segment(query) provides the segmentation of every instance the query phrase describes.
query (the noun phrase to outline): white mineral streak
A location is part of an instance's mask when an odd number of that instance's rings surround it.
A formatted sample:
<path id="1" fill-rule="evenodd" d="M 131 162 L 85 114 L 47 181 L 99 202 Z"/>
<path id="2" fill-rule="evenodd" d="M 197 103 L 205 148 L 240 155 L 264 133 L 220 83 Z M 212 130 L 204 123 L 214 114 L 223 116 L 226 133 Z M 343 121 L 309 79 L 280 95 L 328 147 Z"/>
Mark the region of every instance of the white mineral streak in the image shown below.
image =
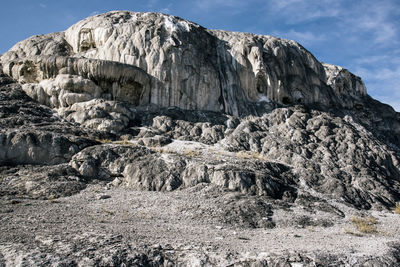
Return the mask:
<path id="1" fill-rule="evenodd" d="M 254 113 L 254 107 L 268 100 L 286 104 L 298 103 L 311 104 L 315 103 L 326 106 L 339 105 L 351 108 L 360 97 L 366 95 L 366 89 L 361 80 L 343 68 L 318 62 L 313 55 L 296 42 L 268 36 L 205 29 L 198 25 L 172 16 L 156 13 L 138 13 L 123 11 L 115 11 L 86 18 L 72 26 L 64 32 L 32 37 L 15 45 L 12 49 L 1 57 L 4 72 L 22 83 L 29 84 L 24 86 L 29 95 L 53 107 L 62 107 L 100 97 L 125 101 L 135 105 L 154 104 L 164 107 L 175 106 L 184 109 L 198 109 L 224 112 L 234 115 Z"/>

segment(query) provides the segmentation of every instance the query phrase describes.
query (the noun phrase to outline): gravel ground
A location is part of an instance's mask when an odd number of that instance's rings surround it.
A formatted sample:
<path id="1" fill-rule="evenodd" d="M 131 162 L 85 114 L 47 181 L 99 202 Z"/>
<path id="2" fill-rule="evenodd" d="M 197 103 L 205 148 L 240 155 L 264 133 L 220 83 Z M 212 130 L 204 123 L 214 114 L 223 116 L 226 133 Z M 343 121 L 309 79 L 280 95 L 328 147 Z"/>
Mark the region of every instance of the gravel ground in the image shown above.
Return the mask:
<path id="1" fill-rule="evenodd" d="M 0 251 L 3 255 L 3 261 L 6 266 L 19 265 L 23 266 L 29 262 L 40 265 L 40 261 L 30 259 L 36 257 L 38 247 L 42 249 L 40 253 L 47 255 L 62 255 L 72 243 L 75 247 L 83 246 L 90 251 L 90 243 L 97 243 L 99 239 L 115 239 L 134 248 L 160 248 L 185 265 L 205 265 L 210 262 L 222 266 L 250 260 L 263 259 L 274 257 L 290 257 L 291 262 L 304 262 L 304 255 L 324 255 L 325 262 L 328 256 L 349 263 L 357 263 L 360 259 L 385 257 L 400 238 L 400 215 L 385 211 L 361 212 L 345 206 L 340 207 L 346 217 L 335 216 L 320 211 L 310 212 L 299 205 L 279 208 L 279 203 L 275 203 L 270 217 L 275 224 L 274 228 L 254 228 L 227 222 L 229 218 L 221 203 L 230 208 L 228 200 L 242 198 L 247 202 L 248 198 L 234 192 L 224 191 L 216 186 L 201 184 L 193 188 L 169 192 L 134 191 L 122 188 L 106 189 L 105 185 L 93 184 L 79 194 L 54 200 L 20 200 L 0 199 Z M 360 234 L 351 221 L 352 216 L 374 216 L 377 220 L 377 234 Z M 314 222 L 324 219 L 331 224 L 319 224 Z M 80 251 L 78 247 L 71 251 Z"/>

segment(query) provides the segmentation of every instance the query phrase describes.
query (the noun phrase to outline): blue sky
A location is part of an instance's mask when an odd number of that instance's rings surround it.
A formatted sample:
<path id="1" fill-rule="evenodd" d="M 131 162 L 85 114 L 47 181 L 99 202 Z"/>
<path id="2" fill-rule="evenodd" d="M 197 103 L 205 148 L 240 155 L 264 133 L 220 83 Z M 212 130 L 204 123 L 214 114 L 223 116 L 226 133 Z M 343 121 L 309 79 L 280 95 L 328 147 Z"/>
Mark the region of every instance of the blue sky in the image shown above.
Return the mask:
<path id="1" fill-rule="evenodd" d="M 231 0 L 174 0 L 170 1 L 152 0 L 72 0 L 66 1 L 50 0 L 8 0 L 3 2 L 0 14 L 0 54 L 5 52 L 15 43 L 32 35 L 65 30 L 74 23 L 88 16 L 113 10 L 152 11 L 172 14 L 197 23 L 207 28 L 249 32 L 271 35 L 296 40 L 314 54 L 319 61 L 342 66 L 361 77 L 366 84 L 368 93 L 373 97 L 392 106 L 400 112 L 400 0 L 394 0 Z"/>

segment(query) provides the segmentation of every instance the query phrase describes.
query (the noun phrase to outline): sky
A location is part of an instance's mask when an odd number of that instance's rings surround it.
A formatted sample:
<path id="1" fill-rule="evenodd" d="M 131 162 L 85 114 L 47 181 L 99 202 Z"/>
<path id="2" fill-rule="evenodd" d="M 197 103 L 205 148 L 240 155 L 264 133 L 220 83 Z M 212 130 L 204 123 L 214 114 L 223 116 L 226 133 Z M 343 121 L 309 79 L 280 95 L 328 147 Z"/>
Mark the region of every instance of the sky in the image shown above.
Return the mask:
<path id="1" fill-rule="evenodd" d="M 400 0 L 234 0 L 174 0 L 170 1 L 154 0 L 71 0 L 67 1 L 49 0 L 1 0 L 0 21 L 0 54 L 4 53 L 19 41 L 34 35 L 66 30 L 71 25 L 86 17 L 114 10 L 127 10 L 141 12 L 161 12 L 177 16 L 197 23 L 207 28 L 271 35 L 297 41 L 312 53 L 319 61 L 341 66 L 361 77 L 366 85 L 368 94 L 382 102 L 389 104 L 400 112 Z"/>

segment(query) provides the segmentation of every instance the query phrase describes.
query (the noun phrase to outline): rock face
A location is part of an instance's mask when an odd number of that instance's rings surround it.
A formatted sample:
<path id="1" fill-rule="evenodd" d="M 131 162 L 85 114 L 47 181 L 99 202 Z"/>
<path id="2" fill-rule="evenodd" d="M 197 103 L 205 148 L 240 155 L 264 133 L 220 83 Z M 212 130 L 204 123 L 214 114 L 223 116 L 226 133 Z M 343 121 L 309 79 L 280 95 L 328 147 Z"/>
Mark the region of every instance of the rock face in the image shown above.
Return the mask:
<path id="1" fill-rule="evenodd" d="M 400 116 L 392 108 L 369 97 L 361 79 L 341 67 L 321 63 L 298 43 L 269 36 L 211 30 L 179 18 L 162 14 L 116 11 L 91 17 L 81 21 L 62 32 L 32 37 L 17 44 L 0 58 L 0 266 L 34 265 L 103 266 L 352 266 L 398 266 L 400 262 L 399 227 L 400 175 Z"/>
<path id="2" fill-rule="evenodd" d="M 270 109 L 269 101 L 285 104 L 299 103 L 306 104 L 317 104 L 328 107 L 337 106 L 351 107 L 367 94 L 361 79 L 339 67 L 321 64 L 305 49 L 296 42 L 273 37 L 242 33 L 208 30 L 196 24 L 171 16 L 153 13 L 111 12 L 85 19 L 74 25 L 64 32 L 41 36 L 32 37 L 15 45 L 11 50 L 2 56 L 3 68 L 4 72 L 24 84 L 24 90 L 32 97 L 42 103 L 55 107 L 64 107 L 101 96 L 107 99 L 122 100 L 134 105 L 153 104 L 163 107 L 176 106 L 183 109 L 193 109 L 219 111 L 232 115 L 257 114 L 258 110 Z"/>
<path id="3" fill-rule="evenodd" d="M 52 111 L 48 108 L 32 102 L 30 98 L 22 91 L 20 86 L 14 83 L 11 83 L 0 89 L 0 101 L 1 105 L 0 114 L 1 119 L 0 142 L 0 165 L 8 164 L 12 165 L 27 164 L 42 164 L 51 165 L 68 162 L 72 156 L 88 145 L 95 143 L 91 140 L 80 136 L 85 136 L 85 131 L 71 125 L 60 123 L 60 119 L 55 116 Z"/>

